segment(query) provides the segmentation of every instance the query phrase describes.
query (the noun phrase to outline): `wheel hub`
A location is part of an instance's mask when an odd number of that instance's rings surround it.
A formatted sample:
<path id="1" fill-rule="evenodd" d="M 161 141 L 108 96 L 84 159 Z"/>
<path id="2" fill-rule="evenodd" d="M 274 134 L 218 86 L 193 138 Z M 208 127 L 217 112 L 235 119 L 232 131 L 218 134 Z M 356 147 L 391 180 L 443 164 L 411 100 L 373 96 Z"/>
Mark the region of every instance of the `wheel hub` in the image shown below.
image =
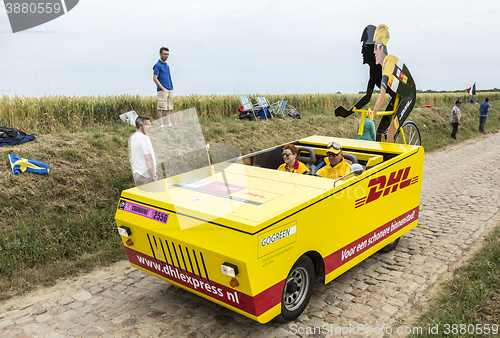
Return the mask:
<path id="1" fill-rule="evenodd" d="M 287 293 L 293 293 L 297 292 L 298 288 L 299 288 L 296 282 L 292 281 L 290 281 L 287 285 Z"/>
<path id="2" fill-rule="evenodd" d="M 291 272 L 286 282 L 286 286 L 283 301 L 284 305 L 288 311 L 293 311 L 300 307 L 306 297 L 309 286 L 310 281 L 309 279 L 310 277 L 306 269 L 302 267 L 298 267 L 298 268 Z"/>

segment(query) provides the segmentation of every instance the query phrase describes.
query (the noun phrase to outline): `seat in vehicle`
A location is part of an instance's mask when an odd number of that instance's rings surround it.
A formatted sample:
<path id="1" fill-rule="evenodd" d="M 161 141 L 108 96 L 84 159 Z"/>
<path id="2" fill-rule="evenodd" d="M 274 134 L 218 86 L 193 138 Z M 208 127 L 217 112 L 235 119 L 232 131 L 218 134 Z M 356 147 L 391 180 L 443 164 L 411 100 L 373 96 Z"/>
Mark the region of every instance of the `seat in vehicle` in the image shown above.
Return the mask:
<path id="1" fill-rule="evenodd" d="M 297 160 L 305 164 L 308 169 L 314 174 L 317 170 L 316 165 L 316 155 L 313 148 L 307 147 L 298 147 L 297 150 L 298 148 Z"/>

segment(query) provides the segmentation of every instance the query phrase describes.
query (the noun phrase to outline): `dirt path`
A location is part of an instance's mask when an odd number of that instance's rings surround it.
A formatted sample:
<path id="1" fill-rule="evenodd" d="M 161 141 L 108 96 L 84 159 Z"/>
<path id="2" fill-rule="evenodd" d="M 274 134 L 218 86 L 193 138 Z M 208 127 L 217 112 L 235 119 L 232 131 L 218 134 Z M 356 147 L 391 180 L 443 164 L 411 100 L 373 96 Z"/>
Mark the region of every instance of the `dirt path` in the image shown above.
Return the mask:
<path id="1" fill-rule="evenodd" d="M 342 336 L 366 336 L 369 329 L 373 338 L 383 336 L 380 328 L 390 329 L 395 333 L 399 327 L 408 327 L 427 305 L 427 301 L 450 276 L 454 268 L 463 262 L 481 245 L 481 241 L 491 228 L 500 223 L 500 169 L 500 132 L 450 147 L 445 150 L 426 155 L 424 170 L 421 206 L 418 226 L 403 237 L 395 251 L 387 254 L 375 254 L 327 285 L 317 285 L 308 307 L 298 320 L 288 324 L 270 323 L 262 325 L 160 280 L 131 268 L 127 261 L 72 279 L 61 281 L 55 286 L 0 303 L 0 337 L 146 337 L 171 336 L 208 337 L 218 336 L 231 337 L 266 337 L 305 336 L 316 328 L 321 336 L 336 336 L 335 330 L 344 329 Z"/>

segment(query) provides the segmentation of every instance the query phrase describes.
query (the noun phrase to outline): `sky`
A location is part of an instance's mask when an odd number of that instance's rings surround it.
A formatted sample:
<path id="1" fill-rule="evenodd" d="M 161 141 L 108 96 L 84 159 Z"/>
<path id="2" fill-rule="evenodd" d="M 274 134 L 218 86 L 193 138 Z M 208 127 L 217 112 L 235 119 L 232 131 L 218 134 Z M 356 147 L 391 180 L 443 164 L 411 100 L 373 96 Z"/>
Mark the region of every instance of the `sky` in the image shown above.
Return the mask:
<path id="1" fill-rule="evenodd" d="M 500 2 L 496 0 L 431 0 L 397 1 L 277 0 L 185 0 L 181 1 L 161 0 L 80 0 L 76 7 L 57 19 L 22 32 L 12 33 L 5 6 L 0 8 L 0 95 L 35 97 L 54 95 L 78 96 L 117 95 L 156 95 L 152 69 L 158 58 L 159 48 L 166 45 L 170 50 L 169 65 L 171 69 L 175 95 L 285 94 L 300 93 L 356 93 L 367 89 L 368 66 L 362 64 L 360 38 L 365 26 L 385 24 L 389 27 L 388 53 L 396 56 L 407 65 L 419 90 L 448 90 L 466 89 L 476 83 L 476 89 L 500 88 L 496 75 L 500 75 L 498 34 L 496 21 L 500 16 Z"/>

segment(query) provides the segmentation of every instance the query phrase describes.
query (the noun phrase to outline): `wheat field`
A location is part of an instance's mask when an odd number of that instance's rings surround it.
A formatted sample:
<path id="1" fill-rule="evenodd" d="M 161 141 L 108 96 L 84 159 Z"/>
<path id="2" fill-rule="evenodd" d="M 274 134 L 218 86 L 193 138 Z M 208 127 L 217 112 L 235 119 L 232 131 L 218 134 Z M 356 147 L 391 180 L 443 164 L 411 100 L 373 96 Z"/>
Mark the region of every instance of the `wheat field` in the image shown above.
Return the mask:
<path id="1" fill-rule="evenodd" d="M 79 128 L 105 124 L 119 119 L 118 115 L 133 109 L 140 115 L 156 117 L 156 96 L 121 95 L 117 96 L 84 96 L 80 97 L 48 96 L 37 98 L 18 96 L 11 97 L 4 95 L 0 99 L 0 126 L 5 126 L 27 130 L 31 133 L 44 133 L 68 131 L 74 131 Z M 257 96 L 264 96 L 271 104 L 280 100 L 285 100 L 300 112 L 321 109 L 331 110 L 340 105 L 350 108 L 363 94 L 317 93 L 318 94 L 247 95 L 254 103 Z M 195 107 L 200 118 L 229 117 L 235 115 L 240 103 L 237 95 L 192 95 L 176 96 L 174 102 L 174 112 Z M 467 102 L 472 97 L 465 93 L 418 93 L 415 107 L 430 105 L 434 106 L 452 104 L 458 99 Z M 500 100 L 500 92 L 482 92 L 477 94 L 477 99 L 480 103 L 487 96 L 492 100 Z M 378 95 L 374 94 L 370 103 L 372 108 Z"/>

